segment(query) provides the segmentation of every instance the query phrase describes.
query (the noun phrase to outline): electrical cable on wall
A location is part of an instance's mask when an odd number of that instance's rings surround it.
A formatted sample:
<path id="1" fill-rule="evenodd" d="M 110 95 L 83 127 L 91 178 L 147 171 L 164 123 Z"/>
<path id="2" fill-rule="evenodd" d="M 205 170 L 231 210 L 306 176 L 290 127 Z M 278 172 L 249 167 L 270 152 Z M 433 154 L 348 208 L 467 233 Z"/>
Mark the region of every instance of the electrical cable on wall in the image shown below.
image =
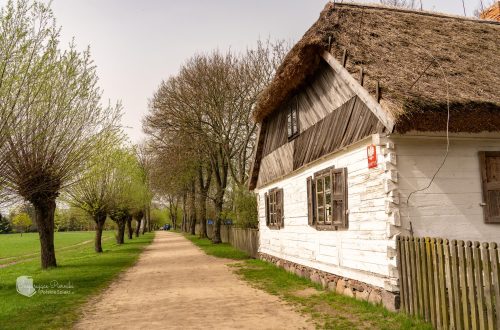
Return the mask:
<path id="1" fill-rule="evenodd" d="M 430 53 L 427 54 L 432 57 L 433 61 L 430 61 L 436 63 L 441 71 L 445 82 L 446 90 L 447 113 L 446 130 L 446 150 L 442 161 L 437 169 L 431 178 L 429 182 L 425 187 L 412 191 L 408 196 L 406 202 L 408 212 L 407 216 L 410 228 L 410 235 L 413 236 L 413 230 L 411 220 L 411 211 L 409 203 L 412 196 L 417 193 L 427 190 L 432 184 L 438 174 L 444 165 L 447 159 L 449 152 L 450 148 L 449 131 L 450 113 L 449 90 L 449 84 L 445 72 L 443 68 L 437 59 Z M 411 85 L 410 90 L 416 83 L 416 82 Z M 417 82 L 420 78 L 420 75 L 417 79 Z M 427 69 L 421 74 L 423 75 Z"/>

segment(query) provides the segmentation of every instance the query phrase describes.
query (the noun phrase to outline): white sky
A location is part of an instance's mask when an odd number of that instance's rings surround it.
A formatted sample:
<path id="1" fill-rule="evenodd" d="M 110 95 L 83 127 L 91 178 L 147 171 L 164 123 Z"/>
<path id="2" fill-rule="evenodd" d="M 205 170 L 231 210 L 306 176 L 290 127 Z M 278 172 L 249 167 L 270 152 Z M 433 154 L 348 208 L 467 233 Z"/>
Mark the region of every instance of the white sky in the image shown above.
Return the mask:
<path id="1" fill-rule="evenodd" d="M 187 1 L 157 0 L 53 0 L 52 7 L 56 16 L 58 25 L 62 26 L 62 40 L 68 42 L 73 36 L 79 48 L 83 49 L 90 44 L 93 59 L 97 67 L 105 103 L 109 99 L 113 103 L 117 100 L 121 100 L 124 107 L 123 124 L 128 127 L 127 132 L 134 143 L 144 138 L 141 126 L 141 119 L 147 111 L 148 100 L 162 80 L 176 73 L 180 65 L 196 52 L 207 52 L 216 48 L 238 50 L 253 45 L 258 38 L 284 39 L 296 42 L 315 21 L 326 3 L 324 0 L 256 0 L 252 1 L 234 0 L 193 0 Z M 423 0 L 424 10 L 433 10 L 463 16 L 462 0 Z M 470 17 L 480 0 L 464 0 L 467 13 Z M 8 0 L 0 0 L 0 6 L 4 5 Z"/>

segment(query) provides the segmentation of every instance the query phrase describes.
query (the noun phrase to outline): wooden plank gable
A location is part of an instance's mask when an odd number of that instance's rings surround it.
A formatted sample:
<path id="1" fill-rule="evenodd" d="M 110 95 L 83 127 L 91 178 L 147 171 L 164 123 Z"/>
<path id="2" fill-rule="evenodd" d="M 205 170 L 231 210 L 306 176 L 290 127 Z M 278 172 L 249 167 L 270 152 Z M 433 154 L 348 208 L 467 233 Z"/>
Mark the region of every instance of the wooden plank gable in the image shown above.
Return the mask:
<path id="1" fill-rule="evenodd" d="M 392 131 L 393 121 L 373 98 L 337 61 L 327 54 L 323 54 L 323 59 L 317 71 L 306 85 L 268 118 L 264 120 L 263 125 L 266 129 L 259 138 L 259 145 L 257 149 L 260 156 L 258 166 L 253 168 L 250 183 L 250 189 L 261 186 L 300 168 L 322 157 L 354 143 L 372 134 Z M 287 131 L 287 116 L 292 104 L 298 104 L 298 124 L 300 131 L 298 135 L 289 141 Z"/>

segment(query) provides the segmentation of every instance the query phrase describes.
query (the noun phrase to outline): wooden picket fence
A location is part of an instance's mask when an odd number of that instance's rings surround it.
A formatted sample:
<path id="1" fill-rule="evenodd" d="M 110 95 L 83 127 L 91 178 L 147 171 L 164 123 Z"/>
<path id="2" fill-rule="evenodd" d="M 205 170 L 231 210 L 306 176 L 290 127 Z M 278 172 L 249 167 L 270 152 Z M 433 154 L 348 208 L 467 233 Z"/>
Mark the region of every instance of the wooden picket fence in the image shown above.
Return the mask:
<path id="1" fill-rule="evenodd" d="M 258 256 L 259 233 L 258 229 L 242 228 L 237 228 L 230 225 L 221 225 L 221 238 L 222 242 L 231 244 L 234 247 L 247 253 L 253 258 L 257 258 Z M 207 234 L 210 239 L 213 235 L 213 225 L 207 223 Z M 200 227 L 197 223 L 195 231 L 199 233 Z"/>
<path id="2" fill-rule="evenodd" d="M 401 309 L 409 314 L 419 316 L 430 322 L 438 329 L 500 329 L 499 255 L 496 243 L 484 243 L 433 238 L 397 237 L 397 250 L 398 268 L 400 279 Z"/>

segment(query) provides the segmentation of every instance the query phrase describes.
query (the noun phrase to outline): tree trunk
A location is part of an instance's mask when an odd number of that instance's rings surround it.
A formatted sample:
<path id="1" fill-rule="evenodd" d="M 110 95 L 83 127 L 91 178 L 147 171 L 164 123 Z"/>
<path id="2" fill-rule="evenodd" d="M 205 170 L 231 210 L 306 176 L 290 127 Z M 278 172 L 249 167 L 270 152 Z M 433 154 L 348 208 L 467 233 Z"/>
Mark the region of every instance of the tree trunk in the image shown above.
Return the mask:
<path id="1" fill-rule="evenodd" d="M 196 233 L 195 231 L 197 219 L 196 208 L 196 199 L 195 201 L 196 187 L 195 181 L 194 178 L 191 182 L 191 190 L 189 195 L 189 199 L 190 217 L 189 222 L 190 230 L 189 230 L 191 235 L 195 235 Z"/>
<path id="2" fill-rule="evenodd" d="M 95 247 L 95 252 L 99 253 L 103 253 L 102 246 L 102 234 L 106 218 L 106 214 L 97 214 L 94 219 L 96 223 Z"/>
<path id="3" fill-rule="evenodd" d="M 221 229 L 221 220 L 223 204 L 223 198 L 222 194 L 218 194 L 218 195 L 215 201 L 215 207 L 216 219 L 214 225 L 214 226 L 212 241 L 215 245 L 216 244 L 222 243 L 220 231 Z"/>
<path id="4" fill-rule="evenodd" d="M 206 238 L 207 236 L 207 220 L 206 213 L 207 215 L 206 201 L 206 197 L 201 195 L 200 195 L 198 203 L 199 203 L 200 216 L 200 220 L 201 228 L 199 233 L 199 237 L 202 238 Z"/>
<path id="5" fill-rule="evenodd" d="M 118 228 L 118 232 L 116 238 L 116 243 L 119 244 L 124 244 L 125 225 L 126 221 L 124 218 L 120 218 L 117 222 Z"/>
<path id="6" fill-rule="evenodd" d="M 133 235 L 132 222 L 132 216 L 127 216 L 126 221 L 128 232 L 128 239 L 133 239 Z"/>
<path id="7" fill-rule="evenodd" d="M 141 224 L 142 220 L 142 218 L 138 218 L 137 220 L 136 218 L 137 224 L 137 226 L 135 231 L 136 237 L 139 237 Z"/>
<path id="8" fill-rule="evenodd" d="M 142 233 L 144 235 L 148 228 L 149 222 L 148 218 L 149 216 L 149 206 L 145 208 L 145 211 L 143 224 Z"/>
<path id="9" fill-rule="evenodd" d="M 35 211 L 35 221 L 37 225 L 40 240 L 41 250 L 41 265 L 42 269 L 45 269 L 53 267 L 57 267 L 54 244 L 54 215 L 56 207 L 55 199 L 40 201 L 33 203 Z"/>

